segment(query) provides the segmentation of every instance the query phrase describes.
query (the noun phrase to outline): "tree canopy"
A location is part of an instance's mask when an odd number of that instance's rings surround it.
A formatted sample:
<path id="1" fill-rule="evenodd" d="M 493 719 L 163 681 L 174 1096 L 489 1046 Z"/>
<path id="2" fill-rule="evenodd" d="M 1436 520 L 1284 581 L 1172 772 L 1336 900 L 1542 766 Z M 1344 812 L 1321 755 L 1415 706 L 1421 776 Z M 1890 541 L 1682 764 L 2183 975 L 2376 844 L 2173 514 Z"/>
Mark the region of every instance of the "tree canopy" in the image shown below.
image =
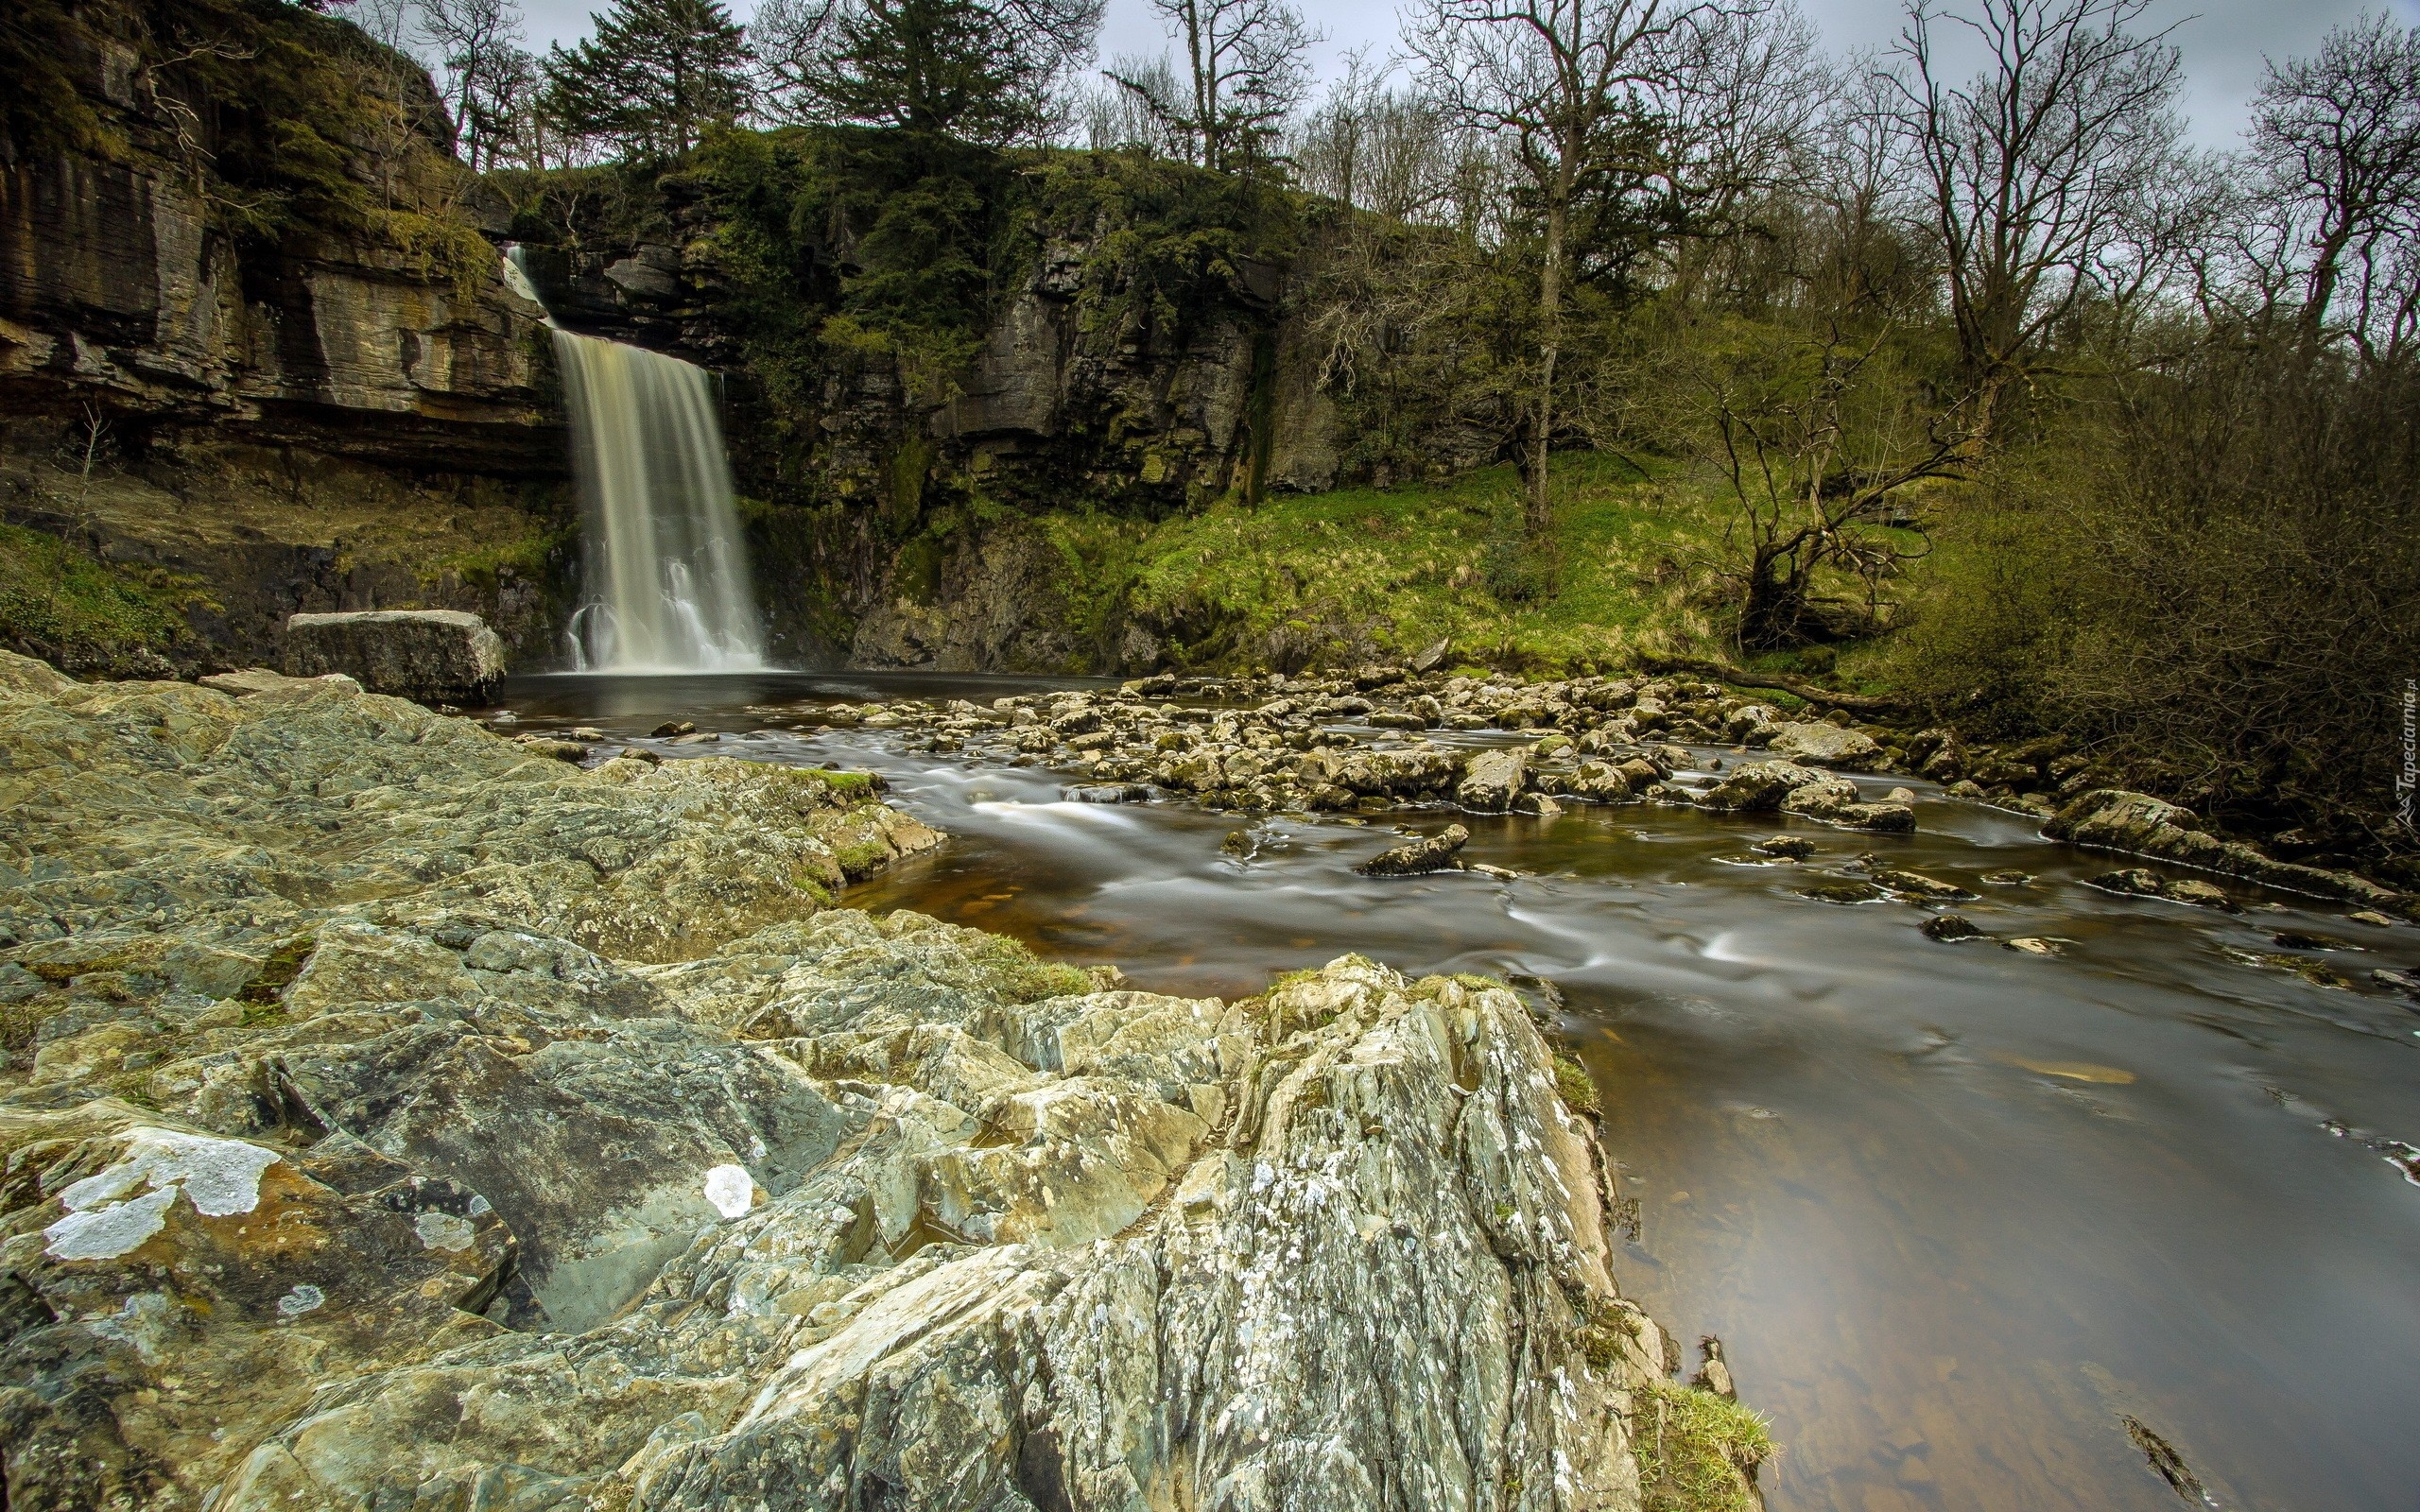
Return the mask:
<path id="1" fill-rule="evenodd" d="M 1039 135 L 1054 121 L 1053 93 L 1071 60 L 1088 52 L 1100 21 L 1100 0 L 770 0 L 755 22 L 760 48 L 775 79 L 778 107 L 805 119 L 896 127 L 1000 145 Z"/>
<path id="2" fill-rule="evenodd" d="M 751 57 L 742 29 L 717 0 L 617 0 L 610 11 L 593 17 L 596 34 L 573 48 L 552 47 L 545 62 L 547 112 L 564 134 L 611 143 L 626 156 L 661 159 L 694 147 L 708 128 L 732 122 L 747 108 L 751 93 L 746 70 Z"/>

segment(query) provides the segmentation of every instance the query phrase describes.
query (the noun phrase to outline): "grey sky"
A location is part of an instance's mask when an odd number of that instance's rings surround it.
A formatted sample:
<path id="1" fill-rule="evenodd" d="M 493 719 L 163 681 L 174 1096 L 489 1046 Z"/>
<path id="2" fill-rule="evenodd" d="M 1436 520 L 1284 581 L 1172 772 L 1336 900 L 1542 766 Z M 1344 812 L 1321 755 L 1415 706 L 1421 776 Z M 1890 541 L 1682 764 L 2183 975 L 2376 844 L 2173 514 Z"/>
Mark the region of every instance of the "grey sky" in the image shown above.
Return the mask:
<path id="1" fill-rule="evenodd" d="M 2162 21 L 2181 22 L 2175 34 L 2189 78 L 2186 102 L 2196 139 L 2210 146 L 2231 146 L 2244 122 L 2244 105 L 2257 87 L 2264 57 L 2308 54 L 2328 29 L 2367 10 L 2386 9 L 2406 22 L 2420 21 L 2419 0 L 2161 0 L 2152 13 Z M 1338 70 L 1345 51 L 1365 44 L 1376 58 L 1391 51 L 1397 34 L 1398 0 L 1299 0 L 1311 22 L 1327 35 L 1316 58 L 1323 77 Z M 1900 0 L 1800 0 L 1834 52 L 1883 47 L 1895 36 L 1903 14 Z M 1110 0 L 1100 48 L 1103 58 L 1121 53 L 1157 54 L 1167 43 L 1147 0 Z M 589 30 L 588 14 L 605 0 L 524 0 L 533 43 L 574 39 Z M 732 9 L 743 18 L 753 9 L 753 0 L 735 0 Z"/>

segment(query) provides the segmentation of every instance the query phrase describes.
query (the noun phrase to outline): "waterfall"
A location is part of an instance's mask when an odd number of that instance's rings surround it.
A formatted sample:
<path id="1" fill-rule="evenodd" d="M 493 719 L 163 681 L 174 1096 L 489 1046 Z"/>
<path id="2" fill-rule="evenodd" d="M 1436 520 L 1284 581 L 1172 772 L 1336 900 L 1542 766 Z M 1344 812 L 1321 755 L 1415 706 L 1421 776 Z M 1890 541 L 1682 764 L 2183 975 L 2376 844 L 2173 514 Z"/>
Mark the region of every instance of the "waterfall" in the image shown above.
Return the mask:
<path id="1" fill-rule="evenodd" d="M 705 369 L 655 352 L 564 331 L 549 317 L 554 352 L 564 382 L 573 432 L 575 471 L 583 508 L 584 597 L 566 631 L 575 670 L 646 673 L 754 669 L 763 665 L 763 643 L 710 374 Z M 506 278 L 515 290 L 543 307 L 515 247 L 507 250 Z"/>

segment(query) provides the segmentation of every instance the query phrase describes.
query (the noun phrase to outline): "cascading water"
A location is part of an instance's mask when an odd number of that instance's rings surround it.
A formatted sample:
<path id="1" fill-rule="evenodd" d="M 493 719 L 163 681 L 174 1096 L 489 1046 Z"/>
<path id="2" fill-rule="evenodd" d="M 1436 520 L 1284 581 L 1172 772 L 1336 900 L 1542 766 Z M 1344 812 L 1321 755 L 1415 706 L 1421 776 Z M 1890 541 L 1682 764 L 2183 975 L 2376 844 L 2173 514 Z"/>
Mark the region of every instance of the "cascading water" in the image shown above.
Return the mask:
<path id="1" fill-rule="evenodd" d="M 710 374 L 699 367 L 648 350 L 565 332 L 549 317 L 554 351 L 563 378 L 573 431 L 575 470 L 583 505 L 586 593 L 566 631 L 574 668 L 580 671 L 648 672 L 745 670 L 763 666 L 763 643 Z M 515 290 L 543 307 L 516 247 L 507 251 L 505 275 Z"/>

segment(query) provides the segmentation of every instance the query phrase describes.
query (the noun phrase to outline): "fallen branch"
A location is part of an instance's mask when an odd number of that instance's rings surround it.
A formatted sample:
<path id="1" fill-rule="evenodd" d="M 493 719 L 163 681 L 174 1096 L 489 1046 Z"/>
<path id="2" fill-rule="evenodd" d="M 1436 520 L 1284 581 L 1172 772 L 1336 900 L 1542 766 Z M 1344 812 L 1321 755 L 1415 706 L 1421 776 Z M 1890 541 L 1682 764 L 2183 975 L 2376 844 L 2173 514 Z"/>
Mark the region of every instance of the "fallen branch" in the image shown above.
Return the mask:
<path id="1" fill-rule="evenodd" d="M 1639 658 L 1642 668 L 1657 673 L 1683 672 L 1703 676 L 1737 687 L 1774 689 L 1789 693 L 1810 704 L 1866 713 L 1895 712 L 1901 707 L 1897 700 L 1883 696 L 1848 694 L 1827 690 L 1803 680 L 1777 674 L 1754 673 L 1728 664 L 1702 659 L 1673 656 L 1650 656 Z"/>

